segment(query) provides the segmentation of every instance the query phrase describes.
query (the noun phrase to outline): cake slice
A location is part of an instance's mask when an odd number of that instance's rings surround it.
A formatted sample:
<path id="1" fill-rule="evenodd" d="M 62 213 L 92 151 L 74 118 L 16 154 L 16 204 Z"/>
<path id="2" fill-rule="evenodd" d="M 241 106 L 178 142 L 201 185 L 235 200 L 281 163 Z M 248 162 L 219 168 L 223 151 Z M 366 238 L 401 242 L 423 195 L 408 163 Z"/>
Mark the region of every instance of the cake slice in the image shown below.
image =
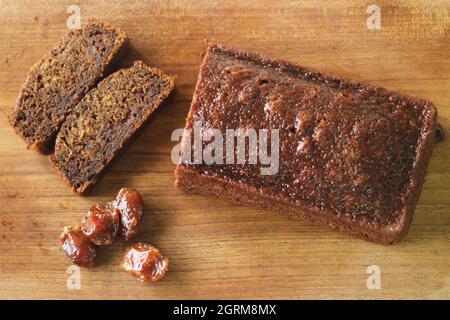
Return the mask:
<path id="1" fill-rule="evenodd" d="M 366 84 L 333 77 L 290 63 L 212 45 L 208 49 L 201 67 L 198 81 L 186 123 L 187 134 L 182 138 L 182 160 L 176 169 L 176 185 L 183 191 L 213 195 L 311 221 L 356 237 L 384 244 L 396 243 L 407 233 L 421 189 L 433 144 L 433 137 L 436 124 L 436 109 L 430 102 Z M 225 138 L 227 129 L 267 129 L 279 132 L 279 166 L 275 174 L 262 174 L 261 168 L 268 167 L 258 162 L 252 165 L 249 160 L 243 164 L 195 161 L 191 157 L 210 145 L 208 139 L 192 143 L 194 129 L 197 121 L 203 129 L 218 129 Z M 232 149 L 235 160 L 237 149 Z M 225 148 L 222 153 L 225 159 Z"/>
<path id="2" fill-rule="evenodd" d="M 137 131 L 158 107 L 174 88 L 174 78 L 163 74 L 160 70 L 149 67 L 140 61 L 136 61 L 131 68 L 120 70 L 104 79 L 84 97 L 67 118 L 57 136 L 55 144 L 55 152 L 50 158 L 57 170 L 76 193 L 83 194 L 93 185 L 118 153 L 127 144 Z"/>
<path id="3" fill-rule="evenodd" d="M 32 68 L 21 90 L 9 119 L 16 132 L 24 139 L 29 147 L 37 149 L 46 155 L 52 151 L 55 136 L 66 117 L 89 89 L 100 79 L 108 66 L 124 45 L 127 39 L 126 34 L 118 29 L 100 22 L 84 24 L 81 29 L 70 31 L 51 52 L 47 54 L 36 64 Z"/>

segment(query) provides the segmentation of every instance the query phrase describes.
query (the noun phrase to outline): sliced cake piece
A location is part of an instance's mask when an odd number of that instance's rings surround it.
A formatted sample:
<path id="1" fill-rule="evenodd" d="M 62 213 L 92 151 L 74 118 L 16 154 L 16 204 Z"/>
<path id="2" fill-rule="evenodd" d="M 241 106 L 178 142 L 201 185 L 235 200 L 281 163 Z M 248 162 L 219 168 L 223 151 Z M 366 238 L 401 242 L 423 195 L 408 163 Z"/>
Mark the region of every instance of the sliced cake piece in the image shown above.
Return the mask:
<path id="1" fill-rule="evenodd" d="M 136 61 L 131 68 L 120 70 L 104 79 L 84 97 L 67 118 L 57 136 L 55 144 L 55 153 L 50 158 L 56 168 L 76 193 L 83 194 L 93 185 L 118 153 L 170 93 L 174 87 L 174 78 L 163 74 L 160 70 L 149 67 L 140 61 Z"/>
<path id="2" fill-rule="evenodd" d="M 46 55 L 36 64 L 32 68 L 18 96 L 15 107 L 10 115 L 10 122 L 17 132 L 26 142 L 29 147 L 37 149 L 43 153 L 51 153 L 55 136 L 66 117 L 89 89 L 100 79 L 108 66 L 127 40 L 126 34 L 118 29 L 100 22 L 84 24 L 81 29 L 71 31 L 60 41 L 59 45 Z"/>
<path id="3" fill-rule="evenodd" d="M 214 195 L 267 209 L 329 227 L 362 239 L 388 244 L 398 241 L 407 233 L 419 195 L 432 149 L 437 111 L 431 102 L 365 84 L 333 77 L 294 64 L 211 45 L 205 55 L 186 125 L 187 134 L 183 137 L 183 158 L 176 170 L 176 185 L 184 191 Z M 263 175 L 261 161 L 251 165 L 248 161 L 243 164 L 193 161 L 191 157 L 210 146 L 210 140 L 190 144 L 198 122 L 203 128 L 220 130 L 224 138 L 228 129 L 253 129 L 257 132 L 261 129 L 279 129 L 279 170 L 272 175 Z M 236 154 L 231 153 L 230 159 L 237 159 Z M 224 149 L 222 155 L 229 154 Z"/>

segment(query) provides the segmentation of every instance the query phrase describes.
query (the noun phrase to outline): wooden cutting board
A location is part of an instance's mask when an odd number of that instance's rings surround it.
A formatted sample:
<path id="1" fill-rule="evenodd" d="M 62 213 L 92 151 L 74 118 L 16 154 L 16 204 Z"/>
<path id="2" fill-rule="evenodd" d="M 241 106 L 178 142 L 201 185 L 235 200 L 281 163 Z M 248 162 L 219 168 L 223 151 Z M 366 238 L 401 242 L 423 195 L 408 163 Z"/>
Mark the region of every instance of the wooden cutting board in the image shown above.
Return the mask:
<path id="1" fill-rule="evenodd" d="M 392 1 L 375 1 L 381 10 L 381 29 L 367 29 L 368 1 L 278 1 L 270 0 L 234 1 L 212 0 L 180 1 L 77 1 L 83 21 L 96 18 L 120 27 L 128 33 L 132 46 L 122 65 L 127 67 L 137 58 L 177 76 L 177 89 L 171 101 L 163 106 L 145 130 L 110 169 L 88 198 L 75 196 L 53 170 L 44 156 L 27 149 L 8 124 L 7 117 L 30 67 L 53 46 L 66 30 L 67 10 L 72 1 L 30 1 L 2 0 L 0 7 L 0 298 L 124 298 L 128 299 L 211 298 L 346 298 L 450 298 L 450 27 L 450 5 L 448 1 Z M 177 143 L 170 140 L 172 130 L 183 127 L 205 47 L 208 42 L 214 42 L 304 64 L 330 73 L 349 77 L 432 100 L 438 109 L 440 122 L 448 137 L 434 149 L 427 177 L 409 234 L 399 245 L 386 247 L 351 238 L 267 212 L 203 196 L 184 194 L 175 189 L 171 149 Z M 78 224 L 92 203 L 109 200 L 123 186 L 132 186 L 141 191 L 146 204 L 144 224 L 139 239 L 151 242 L 171 259 L 170 273 L 159 283 L 142 284 L 119 269 L 119 263 L 124 243 L 120 241 L 100 251 L 97 268 L 80 272 L 80 290 L 67 285 L 69 264 L 58 245 L 58 237 L 64 225 Z M 380 268 L 381 289 L 368 289 L 368 267 L 374 265 Z"/>

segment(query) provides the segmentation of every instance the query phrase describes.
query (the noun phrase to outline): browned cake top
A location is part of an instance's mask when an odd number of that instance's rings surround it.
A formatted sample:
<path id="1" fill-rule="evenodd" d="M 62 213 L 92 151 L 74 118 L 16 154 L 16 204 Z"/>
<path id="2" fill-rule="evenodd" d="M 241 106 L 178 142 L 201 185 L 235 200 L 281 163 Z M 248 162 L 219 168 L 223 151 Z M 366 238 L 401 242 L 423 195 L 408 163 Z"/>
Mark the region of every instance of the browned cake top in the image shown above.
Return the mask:
<path id="1" fill-rule="evenodd" d="M 30 145 L 34 144 L 38 147 L 49 142 L 59 128 L 66 115 L 81 98 L 85 91 L 89 89 L 101 75 L 113 56 L 126 40 L 126 35 L 117 29 L 104 24 L 95 22 L 84 25 L 81 29 L 70 31 L 60 42 L 58 46 L 40 60 L 32 69 L 22 89 L 11 117 L 11 122 Z"/>
<path id="2" fill-rule="evenodd" d="M 56 167 L 77 192 L 83 192 L 85 188 L 97 179 L 99 175 L 122 147 L 126 144 L 136 131 L 169 94 L 175 85 L 172 77 L 165 75 L 158 69 L 148 67 L 142 61 L 138 61 L 130 68 L 120 70 L 101 81 L 98 86 L 91 90 L 87 94 L 67 118 L 58 134 L 55 147 L 55 153 L 52 158 Z"/>
<path id="3" fill-rule="evenodd" d="M 419 146 L 425 135 L 429 136 L 436 112 L 432 104 L 426 101 L 400 95 L 383 89 L 326 76 L 295 65 L 212 46 L 205 55 L 186 128 L 191 130 L 194 121 L 202 121 L 204 128 L 218 128 L 225 134 L 225 129 L 250 128 L 258 129 L 269 128 L 279 129 L 280 145 L 280 163 L 278 173 L 274 176 L 262 176 L 258 165 L 196 165 L 185 163 L 198 171 L 255 186 L 263 193 L 282 197 L 290 201 L 332 211 L 337 215 L 345 215 L 357 220 L 385 225 L 395 222 L 400 216 L 399 211 L 406 206 L 411 189 L 416 187 L 414 169 Z"/>

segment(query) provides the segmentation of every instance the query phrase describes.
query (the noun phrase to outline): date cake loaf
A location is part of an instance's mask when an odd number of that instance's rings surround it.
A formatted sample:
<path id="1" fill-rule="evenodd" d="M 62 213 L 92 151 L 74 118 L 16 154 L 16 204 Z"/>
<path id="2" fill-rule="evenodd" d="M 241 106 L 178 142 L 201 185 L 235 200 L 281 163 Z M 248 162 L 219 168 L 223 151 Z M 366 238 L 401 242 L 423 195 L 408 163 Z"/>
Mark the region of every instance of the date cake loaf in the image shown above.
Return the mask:
<path id="1" fill-rule="evenodd" d="M 13 110 L 9 117 L 10 122 L 14 129 L 26 142 L 29 147 L 34 148 L 45 154 L 51 153 L 56 133 L 66 117 L 89 89 L 96 84 L 113 60 L 115 56 L 122 52 L 121 48 L 125 48 L 127 37 L 125 33 L 118 29 L 100 22 L 92 22 L 83 25 L 81 29 L 72 30 L 65 36 L 56 47 L 33 66 L 20 92 Z"/>
<path id="2" fill-rule="evenodd" d="M 358 238 L 384 244 L 391 244 L 398 241 L 407 233 L 420 192 L 431 153 L 437 113 L 435 107 L 430 102 L 366 84 L 329 76 L 295 64 L 225 48 L 212 44 L 204 57 L 190 110 L 186 122 L 186 131 L 192 135 L 195 122 L 200 122 L 203 129 L 217 128 L 224 136 L 229 128 L 279 129 L 279 169 L 275 175 L 261 175 L 261 164 L 230 164 L 195 162 L 187 156 L 183 156 L 175 171 L 177 187 L 187 192 L 209 194 L 282 213 L 291 217 L 305 219 L 319 225 L 323 225 Z M 190 150 L 193 155 L 199 147 L 205 148 L 209 142 L 192 143 L 188 133 L 182 138 L 182 150 Z"/>
<path id="3" fill-rule="evenodd" d="M 141 61 L 135 61 L 132 67 L 118 71 L 104 79 L 84 97 L 67 118 L 60 130 L 56 138 L 54 154 L 49 157 L 56 169 L 77 194 L 84 194 L 94 184 L 121 149 L 123 149 L 137 131 L 168 96 L 174 87 L 174 78 L 164 74 L 158 69 L 149 67 Z"/>

